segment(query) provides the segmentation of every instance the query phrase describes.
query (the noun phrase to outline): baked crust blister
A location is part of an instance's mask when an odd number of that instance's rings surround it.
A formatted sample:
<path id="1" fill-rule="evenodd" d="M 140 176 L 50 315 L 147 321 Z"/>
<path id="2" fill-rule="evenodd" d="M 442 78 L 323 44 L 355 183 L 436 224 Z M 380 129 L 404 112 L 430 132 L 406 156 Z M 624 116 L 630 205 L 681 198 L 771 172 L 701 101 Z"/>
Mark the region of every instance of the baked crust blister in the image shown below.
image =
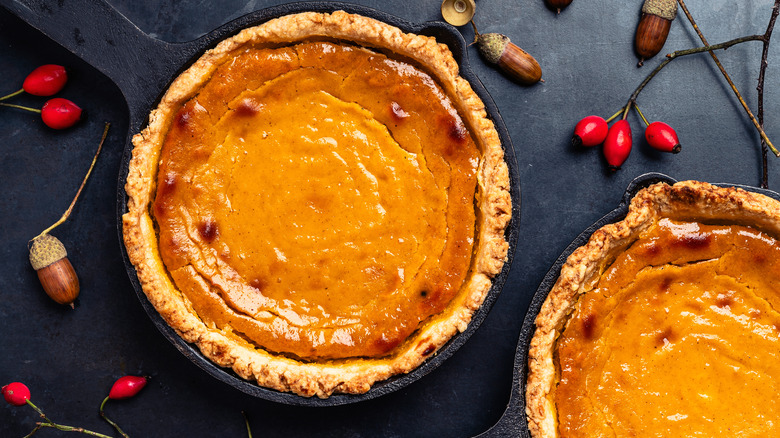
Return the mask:
<path id="1" fill-rule="evenodd" d="M 562 267 L 560 275 L 547 297 L 535 321 L 536 330 L 530 343 L 528 357 L 528 375 L 526 383 L 526 413 L 531 434 L 534 438 L 551 438 L 559 436 L 557 418 L 557 411 L 553 395 L 558 376 L 554 358 L 557 342 L 580 297 L 594 288 L 601 275 L 616 256 L 636 240 L 643 231 L 662 218 L 752 226 L 775 236 L 780 235 L 780 202 L 766 196 L 732 187 L 725 188 L 698 181 L 684 181 L 671 185 L 659 183 L 642 190 L 631 200 L 627 215 L 622 221 L 606 225 L 594 232 L 587 243 L 573 252 Z"/>
<path id="2" fill-rule="evenodd" d="M 174 81 L 159 105 L 150 115 L 148 127 L 133 137 L 134 150 L 125 187 L 129 197 L 128 211 L 123 217 L 124 240 L 130 260 L 136 268 L 139 281 L 150 302 L 165 320 L 186 341 L 197 345 L 204 355 L 222 367 L 232 368 L 242 378 L 255 381 L 261 386 L 306 396 L 326 397 L 333 393 L 365 393 L 375 382 L 413 370 L 457 333 L 465 330 L 473 314 L 483 302 L 491 286 L 491 280 L 504 266 L 508 249 L 504 233 L 511 217 L 508 170 L 498 134 L 487 116 L 484 105 L 466 80 L 458 76 L 458 66 L 446 45 L 437 43 L 434 38 L 405 33 L 394 27 L 373 19 L 339 11 L 331 14 L 303 13 L 282 17 L 243 31 L 208 51 Z M 377 359 L 356 358 L 336 361 L 306 362 L 270 353 L 238 342 L 221 331 L 207 326 L 192 310 L 192 306 L 172 282 L 161 259 L 154 223 L 150 208 L 154 200 L 160 152 L 169 124 L 182 104 L 194 96 L 218 66 L 248 43 L 287 44 L 318 37 L 325 37 L 389 51 L 425 66 L 458 105 L 482 152 L 477 178 L 478 234 L 471 274 L 463 288 L 446 312 L 446 317 L 431 318 L 390 357 Z"/>

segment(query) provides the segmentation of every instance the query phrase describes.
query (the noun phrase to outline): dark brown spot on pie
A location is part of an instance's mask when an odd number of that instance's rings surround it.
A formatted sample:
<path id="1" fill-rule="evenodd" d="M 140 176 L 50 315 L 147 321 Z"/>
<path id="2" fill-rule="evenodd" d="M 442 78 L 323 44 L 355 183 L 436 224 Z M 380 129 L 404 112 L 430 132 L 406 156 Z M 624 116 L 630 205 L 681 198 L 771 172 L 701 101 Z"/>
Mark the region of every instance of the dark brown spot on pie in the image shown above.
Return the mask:
<path id="1" fill-rule="evenodd" d="M 382 354 L 388 353 L 400 344 L 401 339 L 397 338 L 389 338 L 383 333 L 382 336 L 378 338 L 374 341 L 374 345 L 378 351 Z"/>
<path id="2" fill-rule="evenodd" d="M 688 248 L 693 250 L 704 249 L 710 246 L 712 238 L 710 234 L 694 233 L 679 236 L 678 238 L 674 243 L 678 245 L 684 246 Z"/>
<path id="3" fill-rule="evenodd" d="M 250 117 L 255 115 L 262 109 L 262 105 L 253 99 L 249 98 L 244 98 L 238 105 L 235 109 L 235 114 L 240 117 Z"/>
<path id="4" fill-rule="evenodd" d="M 258 291 L 262 291 L 268 286 L 268 282 L 265 278 L 261 277 L 256 277 L 250 281 L 249 284 L 252 287 L 258 290 Z"/>
<path id="5" fill-rule="evenodd" d="M 420 295 L 422 298 L 426 298 L 428 294 L 429 293 L 425 290 L 421 290 L 423 291 L 420 291 Z"/>
<path id="6" fill-rule="evenodd" d="M 397 123 L 401 122 L 410 116 L 398 103 L 394 101 L 390 105 L 390 109 L 393 120 Z"/>
<path id="7" fill-rule="evenodd" d="M 661 249 L 659 245 L 655 243 L 648 243 L 644 248 L 644 252 L 646 256 L 656 256 L 660 253 Z"/>
<path id="8" fill-rule="evenodd" d="M 684 306 L 697 314 L 701 314 L 703 312 L 704 308 L 702 305 L 696 302 L 686 302 Z"/>
<path id="9" fill-rule="evenodd" d="M 433 345 L 429 345 L 422 353 L 423 356 L 426 356 L 432 354 L 435 350 L 435 346 Z"/>
<path id="10" fill-rule="evenodd" d="M 198 231 L 201 237 L 205 242 L 210 243 L 215 240 L 219 233 L 216 222 L 210 218 L 205 220 L 198 225 Z"/>
<path id="11" fill-rule="evenodd" d="M 421 297 L 424 299 L 422 303 L 429 309 L 434 309 L 438 306 L 440 301 L 445 297 L 448 296 L 446 291 L 441 285 L 437 285 L 437 286 L 424 289 L 425 295 L 423 296 L 421 292 Z"/>
<path id="12" fill-rule="evenodd" d="M 662 281 L 659 283 L 659 291 L 662 292 L 668 292 L 671 285 L 673 281 L 671 277 L 664 277 L 660 280 Z"/>
<path id="13" fill-rule="evenodd" d="M 168 201 L 170 196 L 175 191 L 177 183 L 177 175 L 171 171 L 170 173 L 166 174 L 163 180 L 160 184 L 159 190 L 153 206 L 156 217 L 163 218 L 171 207 Z"/>
<path id="14" fill-rule="evenodd" d="M 765 254 L 761 253 L 753 253 L 752 257 L 753 259 L 754 264 L 759 265 L 765 265 L 767 262 L 767 258 Z"/>
<path id="15" fill-rule="evenodd" d="M 164 217 L 168 211 L 169 207 L 168 203 L 162 197 L 158 197 L 155 202 L 153 207 L 154 209 L 155 217 L 159 219 Z"/>
<path id="16" fill-rule="evenodd" d="M 666 327 L 663 331 L 656 335 L 655 339 L 656 343 L 656 348 L 663 347 L 667 343 L 674 343 L 677 339 L 677 335 L 671 327 Z"/>
<path id="17" fill-rule="evenodd" d="M 192 110 L 187 108 L 182 108 L 178 113 L 175 119 L 176 123 L 176 126 L 182 129 L 186 129 L 190 124 L 193 118 Z"/>
<path id="18" fill-rule="evenodd" d="M 161 239 L 161 243 L 168 249 L 172 252 L 176 253 L 180 252 L 180 246 L 177 240 L 174 235 L 171 235 L 167 237 L 164 241 Z"/>
<path id="19" fill-rule="evenodd" d="M 175 191 L 177 183 L 177 175 L 173 172 L 168 172 L 165 176 L 162 182 L 159 193 L 163 196 L 167 196 L 172 194 Z"/>
<path id="20" fill-rule="evenodd" d="M 582 321 L 582 330 L 584 338 L 588 340 L 592 340 L 593 339 L 596 323 L 596 316 L 591 314 L 585 317 Z"/>
<path id="21" fill-rule="evenodd" d="M 451 116 L 449 116 L 442 119 L 440 123 L 442 124 L 444 129 L 447 134 L 449 139 L 458 144 L 463 144 L 466 140 L 468 136 L 468 132 L 465 126 L 462 121 L 458 118 Z"/>
<path id="22" fill-rule="evenodd" d="M 718 294 L 717 298 L 716 299 L 716 304 L 719 308 L 723 308 L 730 307 L 734 302 L 733 296 L 730 294 Z"/>

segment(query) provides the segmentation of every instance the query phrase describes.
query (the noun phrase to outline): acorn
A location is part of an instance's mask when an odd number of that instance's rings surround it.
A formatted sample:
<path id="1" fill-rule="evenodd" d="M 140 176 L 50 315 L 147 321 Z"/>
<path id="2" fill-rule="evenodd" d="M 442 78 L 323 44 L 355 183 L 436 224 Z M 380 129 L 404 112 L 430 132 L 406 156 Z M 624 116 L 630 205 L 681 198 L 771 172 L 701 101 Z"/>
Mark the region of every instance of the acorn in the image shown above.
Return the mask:
<path id="1" fill-rule="evenodd" d="M 30 263 L 36 272 L 46 294 L 57 303 L 74 307 L 73 303 L 79 295 L 79 281 L 74 269 L 67 257 L 67 252 L 61 241 L 48 233 L 43 233 L 32 240 L 29 251 Z"/>
<path id="2" fill-rule="evenodd" d="M 565 8 L 570 4 L 571 4 L 572 0 L 545 0 L 546 5 L 551 9 L 555 10 L 557 14 L 560 14 L 561 10 Z"/>
<path id="3" fill-rule="evenodd" d="M 539 82 L 542 76 L 542 70 L 535 58 L 510 41 L 508 37 L 502 34 L 496 33 L 478 34 L 475 27 L 475 41 L 478 45 L 479 50 L 483 57 L 490 63 L 496 65 L 513 79 L 522 84 L 529 85 Z"/>
<path id="4" fill-rule="evenodd" d="M 67 252 L 61 241 L 48 233 L 68 219 L 93 169 L 108 134 L 110 124 L 106 122 L 100 142 L 88 170 L 68 208 L 58 221 L 51 225 L 30 241 L 29 246 L 29 257 L 31 265 L 37 273 L 39 280 L 47 295 L 57 303 L 69 305 L 74 308 L 73 303 L 79 295 L 80 289 L 79 281 L 74 269 L 67 257 Z"/>
<path id="5" fill-rule="evenodd" d="M 645 0 L 642 9 L 642 15 L 638 24 L 635 39 L 635 45 L 636 51 L 640 59 L 638 65 L 642 66 L 644 61 L 654 56 L 660 52 L 664 45 L 668 36 L 672 21 L 676 18 L 677 10 L 677 4 L 676 0 Z"/>

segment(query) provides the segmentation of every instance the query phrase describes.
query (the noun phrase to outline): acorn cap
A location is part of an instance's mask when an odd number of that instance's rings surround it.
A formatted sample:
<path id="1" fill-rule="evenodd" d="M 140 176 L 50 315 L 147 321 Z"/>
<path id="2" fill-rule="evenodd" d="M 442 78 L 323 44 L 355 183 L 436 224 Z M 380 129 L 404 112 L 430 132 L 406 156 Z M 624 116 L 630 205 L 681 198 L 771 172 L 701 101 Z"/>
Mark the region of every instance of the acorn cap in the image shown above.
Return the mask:
<path id="1" fill-rule="evenodd" d="M 30 262 L 33 268 L 37 271 L 68 256 L 67 252 L 61 241 L 55 237 L 48 234 L 44 234 L 37 237 L 32 241 L 29 252 Z"/>
<path id="2" fill-rule="evenodd" d="M 461 26 L 466 24 L 474 17 L 476 5 L 474 0 L 443 0 L 441 7 L 442 16 L 445 20 L 445 21 L 454 26 Z"/>
<path id="3" fill-rule="evenodd" d="M 677 11 L 677 0 L 645 0 L 642 9 L 642 13 L 655 15 L 673 22 L 676 17 Z"/>
<path id="4" fill-rule="evenodd" d="M 478 43 L 479 50 L 489 63 L 497 64 L 510 41 L 508 37 L 502 34 L 496 33 L 479 34 Z"/>

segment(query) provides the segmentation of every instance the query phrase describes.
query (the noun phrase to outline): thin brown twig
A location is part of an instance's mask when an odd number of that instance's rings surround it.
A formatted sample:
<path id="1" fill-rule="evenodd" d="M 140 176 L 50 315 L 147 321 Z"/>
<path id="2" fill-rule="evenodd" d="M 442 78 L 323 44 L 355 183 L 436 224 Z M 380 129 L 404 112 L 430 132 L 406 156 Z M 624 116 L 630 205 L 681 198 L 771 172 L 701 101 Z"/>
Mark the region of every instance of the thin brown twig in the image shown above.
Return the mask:
<path id="1" fill-rule="evenodd" d="M 766 35 L 750 35 L 737 38 L 714 45 L 707 45 L 695 48 L 680 50 L 667 54 L 665 59 L 654 69 L 650 72 L 630 96 L 624 108 L 623 120 L 627 117 L 628 110 L 635 104 L 638 96 L 646 85 L 667 65 L 675 59 L 684 56 L 716 50 L 725 49 L 738 44 L 749 41 L 764 41 Z M 780 156 L 780 152 L 775 149 L 772 143 L 768 141 L 768 144 L 777 155 Z"/>
<path id="2" fill-rule="evenodd" d="M 754 115 L 729 75 L 716 55 L 713 51 L 708 51 L 750 119 L 760 134 L 763 154 L 763 167 L 766 168 L 766 150 L 767 146 L 771 147 L 776 156 L 780 156 L 780 154 L 774 147 L 763 129 L 763 115 L 758 119 Z M 709 44 L 688 9 L 684 0 L 677 0 L 685 15 L 699 37 L 703 44 L 708 45 Z M 774 21 L 770 18 L 770 26 L 760 40 L 764 43 L 764 47 L 766 51 L 771 35 L 771 31 Z M 776 17 L 775 13 L 777 9 L 778 0 L 776 0 L 773 9 L 773 16 Z M 762 181 L 762 186 L 767 185 L 766 176 L 765 172 Z"/>
<path id="3" fill-rule="evenodd" d="M 106 435 L 79 427 L 68 426 L 56 423 L 49 419 L 41 409 L 34 404 L 31 400 L 27 399 L 26 404 L 33 408 L 38 413 L 44 422 L 36 422 L 36 427 L 27 435 L 24 438 L 30 437 L 39 431 L 43 427 L 55 428 L 61 431 L 70 432 L 75 432 L 93 436 L 103 438 L 113 438 Z"/>
<path id="4" fill-rule="evenodd" d="M 95 165 L 97 159 L 101 151 L 110 127 L 110 123 L 106 123 L 104 129 L 103 133 L 96 152 L 93 158 L 89 168 L 77 192 L 68 208 L 58 221 L 53 224 L 40 233 L 34 240 L 46 234 L 67 220 L 73 209 Z"/>
<path id="5" fill-rule="evenodd" d="M 768 57 L 769 45 L 774 26 L 777 18 L 780 13 L 780 0 L 775 0 L 769 22 L 765 34 L 766 39 L 764 40 L 758 82 L 756 89 L 758 93 L 758 117 L 759 123 L 763 128 L 764 122 L 764 105 L 763 105 L 765 77 L 766 71 L 768 64 Z M 762 156 L 762 173 L 761 188 L 768 188 L 768 174 L 767 145 L 762 136 L 761 140 Z"/>

